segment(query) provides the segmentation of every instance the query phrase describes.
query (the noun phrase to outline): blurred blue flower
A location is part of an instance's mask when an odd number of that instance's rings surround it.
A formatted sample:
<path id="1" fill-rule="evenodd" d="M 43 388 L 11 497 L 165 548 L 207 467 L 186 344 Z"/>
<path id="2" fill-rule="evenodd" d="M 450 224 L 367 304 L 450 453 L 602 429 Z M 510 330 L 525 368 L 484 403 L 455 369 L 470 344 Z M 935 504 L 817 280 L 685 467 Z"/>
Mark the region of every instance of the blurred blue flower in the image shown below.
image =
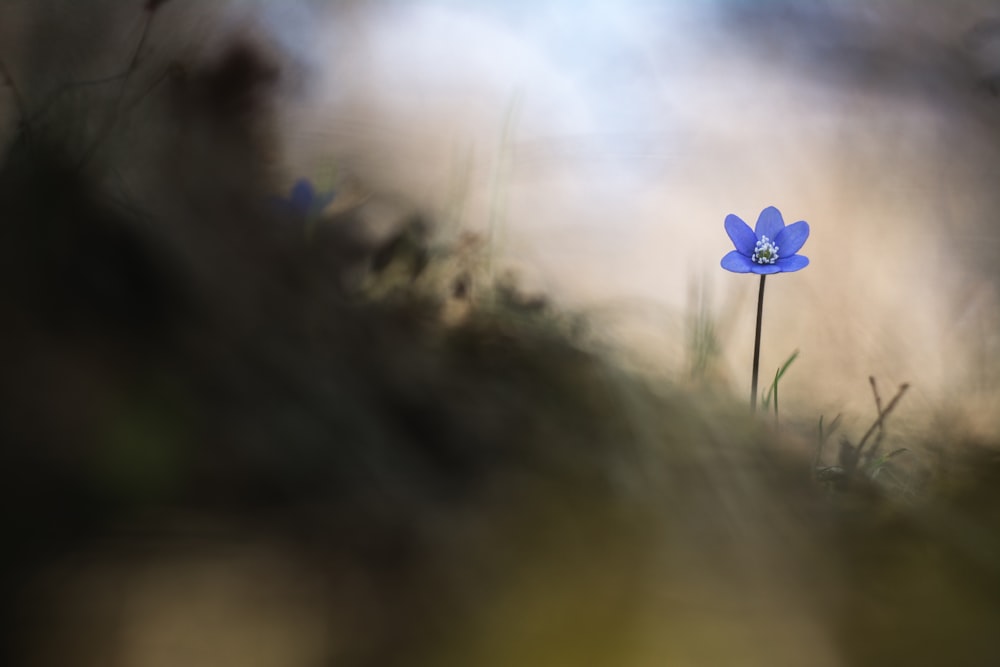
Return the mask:
<path id="1" fill-rule="evenodd" d="M 786 226 L 778 209 L 772 206 L 762 211 L 753 231 L 739 216 L 731 214 L 726 217 L 724 226 L 736 249 L 725 255 L 720 263 L 723 269 L 738 273 L 770 274 L 797 271 L 809 265 L 809 258 L 797 254 L 809 236 L 809 224 L 803 220 Z"/>
<path id="2" fill-rule="evenodd" d="M 300 179 L 293 185 L 289 198 L 279 198 L 277 201 L 280 207 L 288 212 L 305 218 L 309 218 L 320 215 L 333 199 L 336 193 L 332 190 L 321 193 L 317 193 L 312 183 L 307 179 Z"/>

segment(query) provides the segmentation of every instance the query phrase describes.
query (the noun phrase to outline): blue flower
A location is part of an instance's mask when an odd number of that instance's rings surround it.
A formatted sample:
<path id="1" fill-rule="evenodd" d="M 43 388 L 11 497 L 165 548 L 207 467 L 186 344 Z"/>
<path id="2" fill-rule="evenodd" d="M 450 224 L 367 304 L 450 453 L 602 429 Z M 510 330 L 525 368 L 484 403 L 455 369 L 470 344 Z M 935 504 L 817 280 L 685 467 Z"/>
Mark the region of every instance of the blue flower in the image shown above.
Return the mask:
<path id="1" fill-rule="evenodd" d="M 294 185 L 288 198 L 279 198 L 278 203 L 282 209 L 304 218 L 309 218 L 321 214 L 334 198 L 335 193 L 331 191 L 318 194 L 309 179 L 299 179 Z"/>
<path id="2" fill-rule="evenodd" d="M 762 210 L 754 231 L 738 216 L 731 214 L 726 217 L 724 226 L 736 249 L 725 255 L 720 263 L 723 269 L 738 273 L 770 274 L 797 271 L 809 265 L 809 258 L 797 254 L 809 236 L 809 224 L 804 221 L 796 222 L 786 227 L 780 212 L 772 206 Z"/>

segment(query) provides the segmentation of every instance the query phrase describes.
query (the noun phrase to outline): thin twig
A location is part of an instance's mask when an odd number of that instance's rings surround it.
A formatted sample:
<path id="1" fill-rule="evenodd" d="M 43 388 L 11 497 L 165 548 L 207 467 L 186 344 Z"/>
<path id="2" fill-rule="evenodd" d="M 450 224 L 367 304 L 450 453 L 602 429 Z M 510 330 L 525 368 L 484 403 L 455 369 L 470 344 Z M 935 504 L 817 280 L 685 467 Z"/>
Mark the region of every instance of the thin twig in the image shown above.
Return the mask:
<path id="1" fill-rule="evenodd" d="M 19 117 L 19 121 L 22 127 L 26 128 L 28 119 L 25 106 L 24 101 L 19 89 L 9 71 L 4 61 L 0 59 L 0 73 L 6 86 L 10 88 L 13 98 L 15 107 Z"/>
<path id="2" fill-rule="evenodd" d="M 82 167 L 87 163 L 98 147 L 102 144 L 116 124 L 119 116 L 122 102 L 124 98 L 129 80 L 137 66 L 140 56 L 148 38 L 153 21 L 156 15 L 154 3 L 150 3 L 151 9 L 147 8 L 147 17 L 144 22 L 142 33 L 130 60 L 129 65 L 121 76 L 121 82 L 117 96 L 112 107 L 110 117 L 102 130 L 81 157 L 78 169 Z"/>
<path id="3" fill-rule="evenodd" d="M 65 94 L 75 89 L 103 86 L 118 81 L 122 82 L 115 105 L 113 116 L 120 112 L 120 105 L 123 98 L 126 83 L 138 62 L 139 55 L 147 39 L 153 15 L 161 5 L 169 0 L 148 0 L 144 9 L 148 15 L 137 47 L 126 69 L 122 72 L 88 80 L 65 82 L 55 90 L 48 94 L 45 100 L 38 105 L 30 118 L 26 117 L 22 108 L 22 115 L 28 125 L 37 123 L 48 110 L 53 107 L 56 101 Z M 2 70 L 2 63 L 0 63 L 0 70 Z"/>
<path id="4" fill-rule="evenodd" d="M 869 379 L 873 392 L 875 402 L 878 414 L 881 415 L 883 411 L 882 409 L 881 398 L 877 388 L 876 381 L 874 376 L 870 376 Z"/>
<path id="5" fill-rule="evenodd" d="M 883 413 L 881 397 L 878 391 L 874 375 L 869 377 L 872 388 L 877 411 L 877 415 L 881 416 Z M 884 436 L 884 426 L 880 421 L 877 435 L 871 451 L 874 452 L 878 450 Z"/>
<path id="6" fill-rule="evenodd" d="M 884 411 L 881 411 L 878 417 L 865 434 L 857 447 L 857 453 L 859 457 L 866 442 L 875 431 L 876 429 L 880 428 L 883 422 L 896 406 L 898 402 L 908 389 L 910 384 L 904 382 L 900 387 L 897 393 L 887 406 Z"/>
<path id="7" fill-rule="evenodd" d="M 62 84 L 59 88 L 48 94 L 45 100 L 37 105 L 36 109 L 29 120 L 30 123 L 37 123 L 55 103 L 60 97 L 75 89 L 101 86 L 109 84 L 127 77 L 127 72 L 120 73 L 90 80 L 78 81 L 73 81 Z"/>

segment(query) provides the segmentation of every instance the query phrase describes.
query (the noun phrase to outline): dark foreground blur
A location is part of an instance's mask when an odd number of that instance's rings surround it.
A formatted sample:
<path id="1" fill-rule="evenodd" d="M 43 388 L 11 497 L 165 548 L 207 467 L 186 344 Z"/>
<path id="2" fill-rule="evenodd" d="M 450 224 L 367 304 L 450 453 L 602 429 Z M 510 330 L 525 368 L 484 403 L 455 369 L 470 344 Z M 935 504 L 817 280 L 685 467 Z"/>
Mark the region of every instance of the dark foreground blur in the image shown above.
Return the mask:
<path id="1" fill-rule="evenodd" d="M 405 218 L 376 241 L 364 234 L 364 204 L 315 222 L 273 203 L 269 196 L 283 189 L 267 161 L 278 139 L 268 107 L 286 72 L 279 57 L 248 37 L 217 44 L 203 58 L 173 61 L 161 52 L 114 81 L 66 89 L 41 106 L 55 76 L 43 57 L 16 60 L 3 101 L 15 123 L 0 166 L 0 470 L 3 664 L 42 666 L 337 666 L 990 665 L 1000 659 L 994 633 L 1000 625 L 1000 467 L 995 448 L 942 437 L 929 442 L 941 456 L 912 474 L 907 494 L 892 493 L 859 477 L 837 486 L 813 480 L 811 442 L 776 434 L 724 398 L 628 376 L 588 346 L 583 323 L 514 288 L 481 286 L 456 253 L 422 246 L 426 221 Z M 42 49 L 27 32 L 23 49 Z"/>

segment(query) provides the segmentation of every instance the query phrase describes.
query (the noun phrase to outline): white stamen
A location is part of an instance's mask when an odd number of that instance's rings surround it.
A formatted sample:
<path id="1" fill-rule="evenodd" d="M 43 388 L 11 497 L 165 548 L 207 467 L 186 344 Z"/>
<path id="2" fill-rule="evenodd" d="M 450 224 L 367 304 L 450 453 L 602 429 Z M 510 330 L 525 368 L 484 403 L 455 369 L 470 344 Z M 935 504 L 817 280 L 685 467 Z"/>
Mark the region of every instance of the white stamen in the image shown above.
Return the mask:
<path id="1" fill-rule="evenodd" d="M 752 257 L 752 261 L 759 264 L 774 264 L 779 257 L 778 251 L 779 247 L 769 240 L 767 236 L 762 236 L 760 240 L 756 243 L 754 252 Z"/>

